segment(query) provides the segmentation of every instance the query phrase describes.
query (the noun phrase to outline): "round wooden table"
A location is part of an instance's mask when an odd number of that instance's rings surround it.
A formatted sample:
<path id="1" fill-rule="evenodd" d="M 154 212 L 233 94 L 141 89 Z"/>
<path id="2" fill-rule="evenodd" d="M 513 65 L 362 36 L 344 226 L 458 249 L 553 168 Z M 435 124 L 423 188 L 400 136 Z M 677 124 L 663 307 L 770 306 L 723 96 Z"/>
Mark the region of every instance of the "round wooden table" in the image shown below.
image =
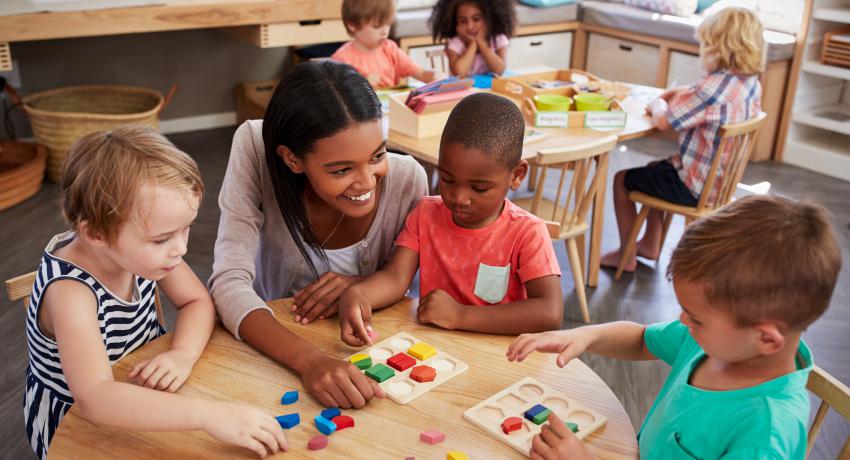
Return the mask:
<path id="1" fill-rule="evenodd" d="M 471 459 L 524 458 L 521 454 L 464 419 L 464 411 L 524 377 L 531 376 L 565 395 L 588 405 L 607 417 L 607 424 L 584 440 L 599 458 L 637 458 L 638 452 L 635 432 L 621 404 L 605 383 L 581 361 L 574 360 L 562 370 L 554 364 L 554 355 L 533 354 L 522 363 L 509 363 L 504 354 L 513 337 L 444 330 L 416 323 L 416 300 L 407 299 L 392 307 L 378 312 L 372 317 L 380 341 L 402 330 L 466 362 L 468 370 L 406 405 L 400 405 L 388 399 L 371 401 L 364 409 L 342 411 L 355 419 L 356 427 L 331 434 L 328 447 L 319 451 L 307 451 L 307 441 L 318 432 L 312 420 L 323 409 L 319 402 L 304 391 L 301 381 L 296 375 L 235 338 L 218 324 L 209 343 L 189 379 L 178 392 L 187 395 L 250 403 L 276 415 L 297 412 L 301 413 L 301 424 L 286 432 L 291 449 L 279 458 L 338 458 L 399 459 L 414 455 L 417 459 L 445 459 L 449 450 L 463 450 Z M 140 458 L 254 458 L 253 452 L 219 442 L 203 432 L 141 432 L 98 427 L 80 418 L 77 406 L 73 406 L 61 423 L 49 449 L 50 459 L 109 458 L 131 459 Z M 279 321 L 332 356 L 343 358 L 357 351 L 340 342 L 338 322 L 333 318 L 305 326 L 296 324 L 288 310 L 291 300 L 280 300 L 269 303 Z M 172 338 L 169 334 L 142 347 L 115 365 L 113 371 L 117 380 L 124 381 L 134 365 L 167 349 Z M 446 441 L 430 446 L 419 440 L 419 432 L 434 428 L 446 433 Z M 299 389 L 300 399 L 294 405 L 282 406 L 279 400 L 284 391 Z"/>

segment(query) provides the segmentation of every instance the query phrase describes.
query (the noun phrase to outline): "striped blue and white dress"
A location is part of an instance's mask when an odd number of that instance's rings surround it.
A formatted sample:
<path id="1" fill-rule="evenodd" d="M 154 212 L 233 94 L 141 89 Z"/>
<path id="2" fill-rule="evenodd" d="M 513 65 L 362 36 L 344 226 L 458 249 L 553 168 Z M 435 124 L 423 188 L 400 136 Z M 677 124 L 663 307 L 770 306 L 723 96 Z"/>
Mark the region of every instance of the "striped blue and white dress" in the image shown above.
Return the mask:
<path id="1" fill-rule="evenodd" d="M 26 388 L 24 406 L 26 433 L 36 455 L 43 459 L 47 457 L 47 449 L 62 418 L 74 402 L 67 385 L 60 360 L 56 341 L 42 332 L 38 324 L 38 314 L 43 296 L 50 283 L 56 280 L 75 280 L 88 286 L 97 298 L 97 319 L 104 345 L 111 365 L 135 349 L 165 333 L 158 320 L 154 301 L 155 297 L 156 282 L 137 277 L 132 302 L 128 302 L 113 294 L 88 273 L 75 265 L 51 254 L 56 250 L 70 243 L 76 235 L 70 231 L 54 237 L 45 249 L 34 284 L 28 308 L 26 329 L 29 354 L 29 363 L 26 373 Z"/>

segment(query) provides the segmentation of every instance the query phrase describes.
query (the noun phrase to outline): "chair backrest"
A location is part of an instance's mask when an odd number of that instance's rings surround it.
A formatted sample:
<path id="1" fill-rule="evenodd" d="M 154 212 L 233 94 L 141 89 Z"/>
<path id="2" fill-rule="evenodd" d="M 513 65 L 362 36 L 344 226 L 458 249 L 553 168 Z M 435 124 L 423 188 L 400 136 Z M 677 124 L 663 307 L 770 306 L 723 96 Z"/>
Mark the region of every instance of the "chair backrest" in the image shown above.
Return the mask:
<path id="1" fill-rule="evenodd" d="M 807 386 L 809 391 L 821 399 L 821 403 L 816 414 L 808 433 L 807 456 L 810 452 L 827 413 L 830 407 L 846 419 L 850 421 L 850 389 L 845 385 L 815 365 L 809 375 Z M 850 460 L 850 437 L 848 437 L 843 446 L 837 458 L 841 460 Z"/>
<path id="2" fill-rule="evenodd" d="M 29 302 L 32 289 L 36 276 L 36 272 L 34 271 L 5 281 L 7 295 L 10 301 L 16 301 L 22 299 L 22 303 L 25 310 L 29 307 Z M 161 325 L 165 326 L 165 319 L 160 300 L 158 289 L 154 292 L 155 300 L 155 305 L 157 313 L 157 317 Z"/>
<path id="3" fill-rule="evenodd" d="M 720 143 L 715 154 L 697 206 L 697 210 L 715 209 L 729 203 L 734 195 L 738 183 L 741 179 L 755 145 L 759 128 L 766 117 L 765 112 L 760 112 L 757 116 L 741 123 L 723 125 L 720 130 Z M 718 173 L 722 168 L 722 174 L 718 182 Z M 714 187 L 718 188 L 715 196 Z"/>
<path id="4" fill-rule="evenodd" d="M 446 75 L 448 72 L 448 58 L 445 52 L 445 48 L 441 48 L 437 49 L 426 50 L 426 57 L 430 60 L 431 68 L 437 70 L 435 63 L 439 59 L 440 66 L 439 70 Z"/>
<path id="5" fill-rule="evenodd" d="M 531 207 L 530 212 L 545 220 L 551 237 L 557 239 L 562 235 L 569 232 L 578 225 L 583 224 L 604 179 L 603 174 L 607 173 L 608 154 L 617 145 L 617 135 L 611 135 L 587 143 L 560 148 L 541 149 L 532 161 L 540 168 Z M 547 172 L 551 169 L 559 171 L 557 193 L 551 198 L 552 206 L 544 206 L 544 186 L 547 179 Z M 567 187 L 567 176 L 571 176 Z"/>

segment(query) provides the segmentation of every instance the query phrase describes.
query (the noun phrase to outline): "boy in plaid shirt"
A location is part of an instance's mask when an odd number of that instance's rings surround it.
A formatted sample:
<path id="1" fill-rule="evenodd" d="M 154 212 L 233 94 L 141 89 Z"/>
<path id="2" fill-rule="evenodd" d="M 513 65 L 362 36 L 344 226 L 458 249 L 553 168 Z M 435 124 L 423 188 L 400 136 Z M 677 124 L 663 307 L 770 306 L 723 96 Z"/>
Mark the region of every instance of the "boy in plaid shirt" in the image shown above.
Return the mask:
<path id="1" fill-rule="evenodd" d="M 719 132 L 722 125 L 742 122 L 758 115 L 761 108 L 759 74 L 763 67 L 765 48 L 761 23 L 753 12 L 743 8 L 729 7 L 703 20 L 696 32 L 700 44 L 700 60 L 708 74 L 689 87 L 670 88 L 646 108 L 659 130 L 675 130 L 679 135 L 677 154 L 665 160 L 654 161 L 643 167 L 619 171 L 614 178 L 614 202 L 621 244 L 623 248 L 637 215 L 635 204 L 627 198 L 630 191 L 639 191 L 680 205 L 695 206 L 699 199 L 711 164 L 720 142 Z M 652 260 L 659 256 L 663 214 L 654 208 L 648 215 L 645 234 L 637 244 L 637 255 Z M 617 268 L 621 255 L 621 248 L 602 257 L 601 266 Z M 635 255 L 625 265 L 625 271 L 633 272 L 638 262 Z M 714 195 L 721 184 L 722 178 L 719 172 L 715 190 L 705 191 Z"/>

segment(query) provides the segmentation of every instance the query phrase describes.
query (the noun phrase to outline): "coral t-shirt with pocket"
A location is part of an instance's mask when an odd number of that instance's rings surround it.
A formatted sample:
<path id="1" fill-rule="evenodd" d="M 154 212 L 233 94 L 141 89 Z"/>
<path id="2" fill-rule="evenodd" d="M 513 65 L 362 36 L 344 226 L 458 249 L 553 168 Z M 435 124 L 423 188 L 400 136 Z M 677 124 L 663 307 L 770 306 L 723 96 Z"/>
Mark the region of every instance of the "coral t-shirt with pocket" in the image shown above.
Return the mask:
<path id="1" fill-rule="evenodd" d="M 405 225 L 395 242 L 396 246 L 408 248 L 419 254 L 420 274 L 420 296 L 424 296 L 436 289 L 442 289 L 463 305 L 488 305 L 508 303 L 527 299 L 525 283 L 544 276 L 561 274 L 553 246 L 544 222 L 506 199 L 502 212 L 494 222 L 481 229 L 469 229 L 458 226 L 452 219 L 451 212 L 440 197 L 424 197 L 406 219 Z"/>

